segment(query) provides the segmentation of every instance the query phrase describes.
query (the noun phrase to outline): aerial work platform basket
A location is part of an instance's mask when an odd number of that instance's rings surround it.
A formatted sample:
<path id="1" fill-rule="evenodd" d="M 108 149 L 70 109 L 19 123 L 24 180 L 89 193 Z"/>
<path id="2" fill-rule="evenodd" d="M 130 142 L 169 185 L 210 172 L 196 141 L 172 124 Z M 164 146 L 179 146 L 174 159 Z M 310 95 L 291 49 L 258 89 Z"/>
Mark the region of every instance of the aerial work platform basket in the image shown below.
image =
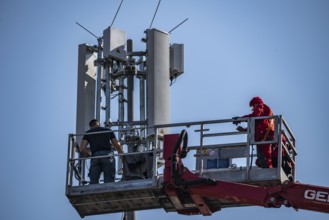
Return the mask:
<path id="1" fill-rule="evenodd" d="M 192 172 L 200 177 L 259 186 L 272 186 L 279 185 L 288 180 L 288 175 L 281 165 L 284 160 L 288 160 L 292 167 L 292 179 L 295 175 L 295 158 L 297 154 L 294 135 L 281 115 L 253 118 L 242 118 L 238 119 L 247 127 L 245 131 L 236 131 L 236 127 L 232 123 L 234 119 L 215 120 L 159 125 L 154 127 L 154 135 L 138 141 L 141 146 L 139 151 L 115 155 L 117 164 L 116 182 L 93 184 L 88 184 L 88 165 L 91 157 L 80 157 L 75 148 L 76 142 L 76 136 L 84 134 L 69 134 L 68 149 L 66 195 L 81 217 L 100 214 L 124 212 L 162 208 L 169 213 L 178 211 L 166 194 L 163 184 L 165 168 L 163 154 L 168 144 L 174 144 L 176 135 L 184 128 L 189 134 L 188 155 L 184 163 Z M 278 153 L 278 159 L 276 168 L 260 168 L 255 165 L 256 155 L 256 145 L 266 143 L 278 146 L 278 152 L 285 152 L 282 158 L 282 153 Z M 261 120 L 267 118 L 273 119 L 275 127 L 274 140 L 258 142 L 254 141 L 254 134 L 255 120 Z M 125 172 L 129 172 L 125 164 L 119 163 L 119 156 L 141 155 L 145 156 L 143 166 L 134 178 L 128 178 Z M 216 198 L 204 198 L 215 207 L 221 208 L 242 206 L 245 204 L 239 204 Z M 170 134 L 162 134 L 163 129 L 170 130 Z M 186 202 L 186 206 L 194 204 Z M 282 137 L 285 137 L 285 142 L 282 142 Z"/>

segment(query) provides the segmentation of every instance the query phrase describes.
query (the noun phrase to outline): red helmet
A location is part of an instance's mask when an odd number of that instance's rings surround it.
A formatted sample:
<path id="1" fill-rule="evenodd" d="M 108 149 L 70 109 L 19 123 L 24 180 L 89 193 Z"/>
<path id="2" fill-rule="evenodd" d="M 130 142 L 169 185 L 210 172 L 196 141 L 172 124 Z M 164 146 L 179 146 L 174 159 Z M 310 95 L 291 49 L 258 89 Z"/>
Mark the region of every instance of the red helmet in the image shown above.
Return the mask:
<path id="1" fill-rule="evenodd" d="M 254 106 L 256 104 L 264 104 L 261 98 L 257 96 L 255 97 L 253 97 L 250 102 L 249 104 L 250 106 Z"/>

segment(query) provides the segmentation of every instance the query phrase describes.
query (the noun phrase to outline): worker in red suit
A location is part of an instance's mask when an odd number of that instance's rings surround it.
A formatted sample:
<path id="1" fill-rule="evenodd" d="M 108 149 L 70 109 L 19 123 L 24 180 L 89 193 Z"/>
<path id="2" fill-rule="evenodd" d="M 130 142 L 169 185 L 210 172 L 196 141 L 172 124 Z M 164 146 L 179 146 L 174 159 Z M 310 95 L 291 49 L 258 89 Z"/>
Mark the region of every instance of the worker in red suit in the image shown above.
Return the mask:
<path id="1" fill-rule="evenodd" d="M 269 141 L 274 139 L 274 126 L 273 119 L 259 119 L 255 121 L 255 135 L 254 137 L 256 142 L 263 141 Z M 271 144 L 258 144 L 257 147 L 257 156 L 256 165 L 263 168 L 273 168 L 272 159 L 272 149 Z M 247 115 L 242 116 L 241 118 L 250 117 L 271 116 L 273 115 L 272 111 L 270 107 L 266 105 L 260 97 L 253 97 L 250 102 L 250 107 L 252 107 L 252 113 Z"/>

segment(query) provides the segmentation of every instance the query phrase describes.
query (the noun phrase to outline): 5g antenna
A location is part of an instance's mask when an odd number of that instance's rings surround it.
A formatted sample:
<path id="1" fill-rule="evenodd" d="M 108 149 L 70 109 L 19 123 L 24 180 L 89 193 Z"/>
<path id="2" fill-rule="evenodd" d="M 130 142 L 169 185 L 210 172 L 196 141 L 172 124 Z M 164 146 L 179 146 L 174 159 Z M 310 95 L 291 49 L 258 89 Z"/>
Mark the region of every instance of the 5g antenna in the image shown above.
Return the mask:
<path id="1" fill-rule="evenodd" d="M 153 22 L 155 18 L 157 12 L 160 4 L 161 2 L 161 0 L 159 0 L 158 3 L 157 7 L 155 12 L 151 23 L 149 29 L 151 29 Z"/>
<path id="2" fill-rule="evenodd" d="M 189 19 L 187 17 L 185 20 L 180 23 L 168 32 L 170 35 L 170 33 L 181 25 Z"/>
<path id="3" fill-rule="evenodd" d="M 114 17 L 110 26 L 112 27 L 113 24 L 120 9 L 123 2 L 123 0 L 121 0 L 121 2 L 118 8 Z"/>
<path id="4" fill-rule="evenodd" d="M 94 34 L 86 28 L 79 23 L 78 22 L 74 22 L 86 31 L 92 35 L 97 39 L 99 39 L 99 37 Z"/>

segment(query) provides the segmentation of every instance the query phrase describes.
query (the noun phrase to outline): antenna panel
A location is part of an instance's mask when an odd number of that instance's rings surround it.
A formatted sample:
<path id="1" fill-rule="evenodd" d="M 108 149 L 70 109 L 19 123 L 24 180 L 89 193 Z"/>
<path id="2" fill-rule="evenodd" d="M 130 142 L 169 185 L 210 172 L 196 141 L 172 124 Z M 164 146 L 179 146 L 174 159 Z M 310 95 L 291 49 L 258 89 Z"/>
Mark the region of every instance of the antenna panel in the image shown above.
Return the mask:
<path id="1" fill-rule="evenodd" d="M 126 61 L 126 53 L 125 48 L 127 36 L 126 38 L 126 32 L 122 31 L 122 30 L 111 27 L 109 27 L 103 31 L 103 54 L 104 58 L 108 58 L 108 57 L 122 61 Z"/>
<path id="2" fill-rule="evenodd" d="M 170 68 L 169 59 L 169 34 L 165 32 L 160 31 L 156 29 L 151 29 L 148 34 L 147 49 L 148 53 L 147 62 L 147 97 L 148 103 L 147 107 L 148 113 L 148 126 L 153 127 L 151 126 L 162 124 L 168 124 L 170 121 L 170 117 L 169 98 L 170 100 L 169 86 L 170 82 L 169 81 Z"/>
<path id="3" fill-rule="evenodd" d="M 179 76 L 180 74 L 184 73 L 184 44 L 172 44 L 170 48 L 170 78 L 175 78 Z"/>
<path id="4" fill-rule="evenodd" d="M 95 103 L 96 81 L 96 75 L 97 69 L 94 64 L 94 62 L 97 58 L 97 53 L 92 50 L 85 44 L 79 45 L 78 66 L 77 94 L 77 100 L 76 133 L 84 133 L 89 127 L 89 121 L 95 117 Z"/>

